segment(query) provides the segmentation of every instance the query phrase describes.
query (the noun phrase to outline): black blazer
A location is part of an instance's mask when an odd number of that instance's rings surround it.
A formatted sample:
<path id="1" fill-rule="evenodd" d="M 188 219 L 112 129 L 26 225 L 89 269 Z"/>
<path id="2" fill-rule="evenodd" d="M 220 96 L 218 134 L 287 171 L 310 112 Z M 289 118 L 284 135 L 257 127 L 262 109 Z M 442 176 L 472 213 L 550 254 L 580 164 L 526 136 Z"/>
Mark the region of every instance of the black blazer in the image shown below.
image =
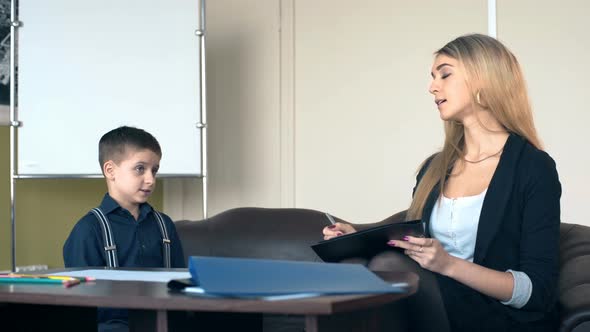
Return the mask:
<path id="1" fill-rule="evenodd" d="M 520 136 L 511 133 L 506 143 L 497 167 L 489 185 L 483 204 L 479 221 L 474 256 L 474 263 L 499 271 L 513 270 L 525 272 L 533 282 L 532 294 L 528 302 L 523 308 L 517 309 L 501 304 L 498 300 L 485 297 L 488 304 L 498 312 L 503 312 L 518 321 L 531 321 L 539 319 L 555 309 L 558 275 L 558 261 L 561 187 L 554 160 L 545 152 L 537 149 Z M 429 225 L 431 212 L 440 194 L 438 184 L 427 199 L 422 216 Z M 428 161 L 418 174 L 418 183 L 429 165 Z"/>

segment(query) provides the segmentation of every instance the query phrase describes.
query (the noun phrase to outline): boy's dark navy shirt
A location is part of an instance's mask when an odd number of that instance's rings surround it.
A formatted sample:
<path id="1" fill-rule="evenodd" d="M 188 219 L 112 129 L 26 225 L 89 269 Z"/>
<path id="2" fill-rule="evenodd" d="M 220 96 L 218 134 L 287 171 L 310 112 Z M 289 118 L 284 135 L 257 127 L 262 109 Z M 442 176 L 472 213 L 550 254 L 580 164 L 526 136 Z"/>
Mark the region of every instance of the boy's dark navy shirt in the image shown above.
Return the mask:
<path id="1" fill-rule="evenodd" d="M 139 208 L 139 217 L 137 222 L 129 211 L 123 208 L 106 193 L 103 199 L 100 208 L 110 221 L 113 236 L 117 251 L 118 260 L 120 267 L 164 267 L 162 244 L 162 237 L 153 208 L 147 203 L 141 204 Z M 89 212 L 75 225 L 64 245 L 63 252 L 65 267 L 106 266 L 103 234 L 102 229 L 95 215 Z M 182 246 L 172 221 L 167 215 L 162 214 L 171 242 L 171 268 L 186 268 Z"/>
<path id="2" fill-rule="evenodd" d="M 139 208 L 139 217 L 137 222 L 129 211 L 123 208 L 106 193 L 99 207 L 109 220 L 114 241 L 117 248 L 117 256 L 120 267 L 164 267 L 162 243 L 162 237 L 153 208 L 147 203 L 141 204 Z M 90 211 L 75 225 L 64 245 L 63 252 L 65 267 L 75 267 L 106 266 L 105 245 L 101 227 L 95 215 Z M 161 213 L 171 242 L 171 268 L 186 268 L 182 246 L 175 227 L 170 217 Z M 126 309 L 120 309 L 98 308 L 98 315 L 99 331 L 107 331 L 113 326 L 127 325 L 128 313 Z"/>

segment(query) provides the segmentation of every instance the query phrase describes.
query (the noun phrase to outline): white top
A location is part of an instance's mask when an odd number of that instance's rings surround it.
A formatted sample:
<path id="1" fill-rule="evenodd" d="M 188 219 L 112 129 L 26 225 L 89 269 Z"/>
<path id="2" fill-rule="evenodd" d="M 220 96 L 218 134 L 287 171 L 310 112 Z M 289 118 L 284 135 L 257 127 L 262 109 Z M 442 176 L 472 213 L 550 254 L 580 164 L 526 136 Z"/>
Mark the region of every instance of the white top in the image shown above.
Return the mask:
<path id="1" fill-rule="evenodd" d="M 475 196 L 468 196 L 450 199 L 441 194 L 441 199 L 434 205 L 430 219 L 429 229 L 432 237 L 438 239 L 444 248 L 450 255 L 473 262 L 474 253 L 478 227 L 481 212 L 487 189 Z M 507 270 L 513 275 L 514 281 L 514 285 L 511 299 L 500 303 L 517 308 L 522 308 L 528 301 L 532 293 L 532 282 L 526 273 L 519 271 Z"/>
<path id="2" fill-rule="evenodd" d="M 487 189 L 475 196 L 468 196 L 450 199 L 442 195 L 433 208 L 430 220 L 430 232 L 432 236 L 440 241 L 446 251 L 452 255 L 473 262 L 473 258 L 480 214 Z"/>

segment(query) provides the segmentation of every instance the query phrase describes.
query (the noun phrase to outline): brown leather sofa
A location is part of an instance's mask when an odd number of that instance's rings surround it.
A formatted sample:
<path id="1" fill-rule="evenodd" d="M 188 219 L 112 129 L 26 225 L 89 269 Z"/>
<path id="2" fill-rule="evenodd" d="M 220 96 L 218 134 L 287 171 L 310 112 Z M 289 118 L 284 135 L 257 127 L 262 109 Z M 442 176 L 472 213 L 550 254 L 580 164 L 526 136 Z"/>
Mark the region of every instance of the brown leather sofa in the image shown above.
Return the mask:
<path id="1" fill-rule="evenodd" d="M 201 221 L 178 221 L 176 224 L 187 258 L 194 255 L 203 256 L 262 258 L 307 261 L 321 261 L 309 246 L 322 240 L 321 229 L 330 224 L 324 213 L 316 210 L 298 209 L 236 208 L 221 213 Z M 560 332 L 583 332 L 590 331 L 590 227 L 574 224 L 562 223 L 560 230 L 560 277 L 558 286 L 561 321 Z M 303 330 L 301 322 L 289 317 L 265 317 L 265 330 Z M 401 212 L 379 222 L 384 224 L 403 220 L 405 214 Z M 403 306 L 396 306 L 396 310 L 403 310 Z M 276 324 L 290 325 L 277 328 Z M 404 321 L 398 326 L 405 326 Z M 360 224 L 361 228 L 368 226 Z"/>

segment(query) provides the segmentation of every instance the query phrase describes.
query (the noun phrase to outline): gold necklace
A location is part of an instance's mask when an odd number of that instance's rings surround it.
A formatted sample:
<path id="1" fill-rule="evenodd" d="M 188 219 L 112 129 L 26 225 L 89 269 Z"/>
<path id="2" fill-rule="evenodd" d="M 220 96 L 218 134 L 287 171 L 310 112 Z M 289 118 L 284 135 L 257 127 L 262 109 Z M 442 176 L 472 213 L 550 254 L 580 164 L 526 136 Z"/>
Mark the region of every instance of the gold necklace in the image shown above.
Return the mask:
<path id="1" fill-rule="evenodd" d="M 498 155 L 503 151 L 503 146 L 500 150 L 493 154 L 483 158 L 482 159 L 473 161 L 474 160 L 469 160 L 464 157 L 463 158 L 464 161 L 470 163 L 474 164 L 482 162 L 490 158 L 494 157 Z"/>

